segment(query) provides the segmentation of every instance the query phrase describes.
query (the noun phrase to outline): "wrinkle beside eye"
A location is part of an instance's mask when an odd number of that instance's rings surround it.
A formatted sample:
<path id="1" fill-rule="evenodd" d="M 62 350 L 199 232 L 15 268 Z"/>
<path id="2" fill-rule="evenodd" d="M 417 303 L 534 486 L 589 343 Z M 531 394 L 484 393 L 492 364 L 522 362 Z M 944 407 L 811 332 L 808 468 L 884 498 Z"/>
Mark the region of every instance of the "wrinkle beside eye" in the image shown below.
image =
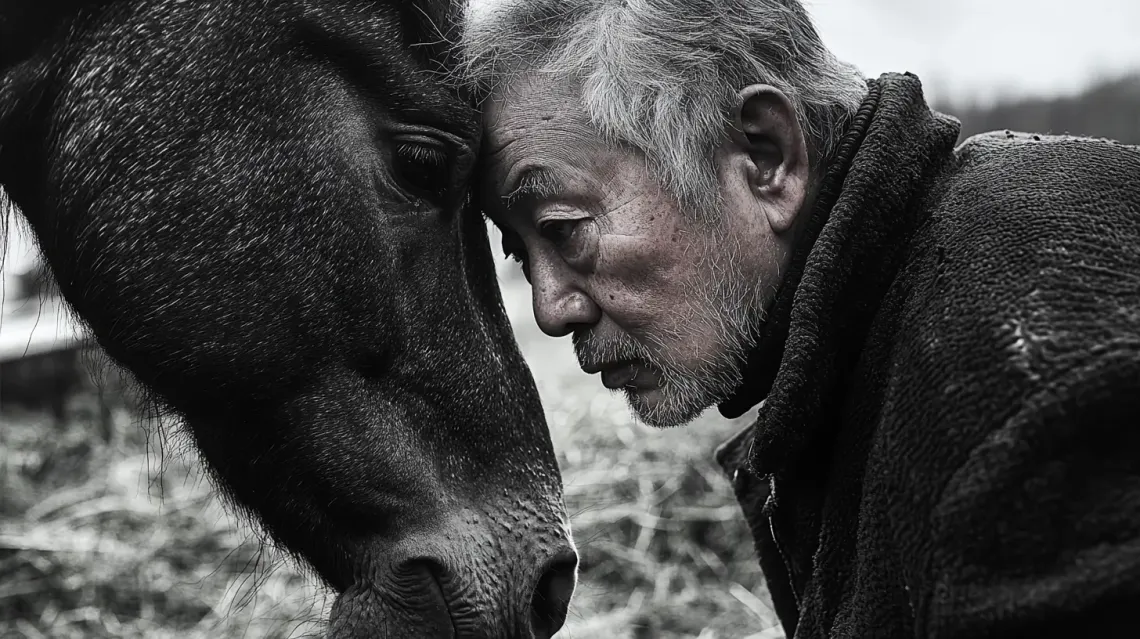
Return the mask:
<path id="1" fill-rule="evenodd" d="M 630 195 L 618 203 L 608 206 L 607 205 L 606 215 L 617 213 L 622 211 L 629 207 L 637 205 L 639 198 L 635 195 Z"/>

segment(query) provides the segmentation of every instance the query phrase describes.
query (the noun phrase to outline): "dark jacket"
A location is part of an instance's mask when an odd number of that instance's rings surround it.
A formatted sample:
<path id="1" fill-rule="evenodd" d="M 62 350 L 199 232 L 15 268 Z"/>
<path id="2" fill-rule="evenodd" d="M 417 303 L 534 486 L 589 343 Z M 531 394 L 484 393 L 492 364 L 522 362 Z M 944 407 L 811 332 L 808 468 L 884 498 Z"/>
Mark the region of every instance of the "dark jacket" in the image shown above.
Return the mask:
<path id="1" fill-rule="evenodd" d="M 801 243 L 748 365 L 744 390 L 719 408 L 728 417 L 739 416 L 763 400 L 755 424 L 718 450 L 751 528 L 775 606 L 789 638 L 1140 637 L 1140 149 L 1102 140 L 1001 133 L 976 136 L 955 149 L 959 122 L 929 110 L 914 75 L 886 75 L 875 81 L 825 178 Z"/>

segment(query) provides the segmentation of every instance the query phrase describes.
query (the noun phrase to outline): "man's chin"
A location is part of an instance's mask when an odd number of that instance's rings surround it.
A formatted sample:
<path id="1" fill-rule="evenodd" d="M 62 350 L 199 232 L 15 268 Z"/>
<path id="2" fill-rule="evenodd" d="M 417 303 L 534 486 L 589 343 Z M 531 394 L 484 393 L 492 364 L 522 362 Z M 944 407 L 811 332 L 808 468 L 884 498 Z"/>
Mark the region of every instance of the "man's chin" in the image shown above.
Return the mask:
<path id="1" fill-rule="evenodd" d="M 688 424 L 701 415 L 712 403 L 692 401 L 688 402 L 678 401 L 678 397 L 671 397 L 662 389 L 657 387 L 643 389 L 627 387 L 622 390 L 633 413 L 639 421 L 656 428 L 671 428 Z"/>

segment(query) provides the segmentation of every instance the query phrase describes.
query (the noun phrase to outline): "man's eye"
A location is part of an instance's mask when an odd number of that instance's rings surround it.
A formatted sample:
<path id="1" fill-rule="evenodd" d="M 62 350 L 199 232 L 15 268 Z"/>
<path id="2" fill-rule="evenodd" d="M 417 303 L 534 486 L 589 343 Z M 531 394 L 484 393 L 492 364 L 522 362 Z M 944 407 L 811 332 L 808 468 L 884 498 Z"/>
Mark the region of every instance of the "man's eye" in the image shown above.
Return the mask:
<path id="1" fill-rule="evenodd" d="M 542 224 L 540 231 L 540 235 L 545 239 L 553 244 L 557 247 L 563 247 L 571 240 L 579 224 L 580 220 L 554 220 Z"/>
<path id="2" fill-rule="evenodd" d="M 446 193 L 450 186 L 450 157 L 445 145 L 432 141 L 416 141 L 396 140 L 393 156 L 393 171 L 401 186 L 411 194 L 430 199 L 437 203 Z"/>

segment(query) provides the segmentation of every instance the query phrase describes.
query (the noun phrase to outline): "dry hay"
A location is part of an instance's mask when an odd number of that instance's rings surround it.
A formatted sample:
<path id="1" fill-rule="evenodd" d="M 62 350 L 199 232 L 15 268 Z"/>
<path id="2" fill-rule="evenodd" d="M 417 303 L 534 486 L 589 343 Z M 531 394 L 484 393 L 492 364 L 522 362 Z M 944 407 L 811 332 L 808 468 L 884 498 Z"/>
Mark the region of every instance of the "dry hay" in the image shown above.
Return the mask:
<path id="1" fill-rule="evenodd" d="M 148 455 L 145 436 L 126 414 L 120 413 L 116 422 L 118 441 L 108 446 L 96 437 L 94 425 L 75 420 L 59 431 L 45 417 L 4 415 L 0 436 L 0 637 L 58 638 L 123 637 L 153 638 L 282 637 L 317 636 L 324 598 L 311 581 L 262 549 L 262 545 L 223 511 L 193 466 L 178 458 L 169 459 L 160 473 L 158 454 Z"/>
<path id="2" fill-rule="evenodd" d="M 120 411 L 112 444 L 103 443 L 90 421 L 80 416 L 59 430 L 44 416 L 2 414 L 0 429 L 0 638 L 262 638 L 319 636 L 331 598 L 309 576 L 283 560 L 222 509 L 197 470 L 192 455 L 172 455 L 170 442 L 148 441 L 136 418 Z M 530 322 L 519 321 L 519 339 L 546 403 L 552 434 L 565 480 L 566 501 L 582 560 L 579 589 L 562 638 L 624 638 L 774 639 L 781 637 L 754 557 L 752 543 L 726 481 L 711 458 L 714 447 L 744 424 L 709 417 L 685 428 L 659 431 L 633 423 L 621 399 L 612 396 L 576 368 L 567 340 L 554 341 L 537 334 Z"/>

